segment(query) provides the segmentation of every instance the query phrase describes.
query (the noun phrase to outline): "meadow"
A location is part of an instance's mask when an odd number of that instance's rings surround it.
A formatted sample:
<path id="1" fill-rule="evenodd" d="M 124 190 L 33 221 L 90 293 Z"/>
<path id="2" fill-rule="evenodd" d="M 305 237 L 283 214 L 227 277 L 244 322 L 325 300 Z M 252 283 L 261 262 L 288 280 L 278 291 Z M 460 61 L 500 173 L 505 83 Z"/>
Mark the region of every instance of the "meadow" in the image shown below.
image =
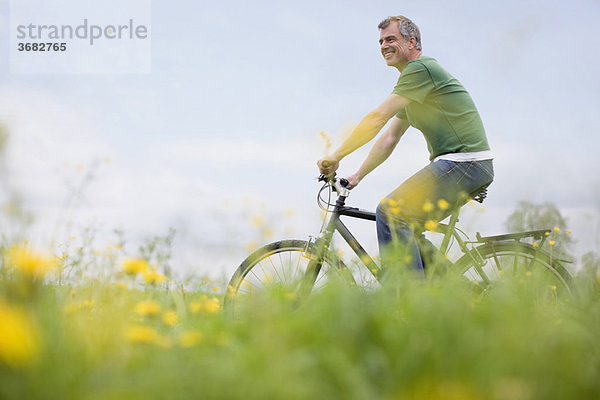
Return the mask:
<path id="1" fill-rule="evenodd" d="M 86 264 L 105 272 L 102 276 L 86 277 L 84 264 L 70 261 L 74 256 L 43 255 L 25 244 L 2 244 L 0 255 L 0 399 L 145 399 L 149 398 L 254 399 L 489 399 L 500 400 L 600 398 L 600 291 L 594 268 L 584 268 L 575 276 L 573 296 L 543 288 L 549 295 L 541 297 L 534 277 L 504 278 L 494 289 L 482 297 L 460 278 L 448 276 L 419 281 L 407 279 L 392 287 L 373 289 L 331 285 L 317 293 L 299 308 L 292 297 L 275 290 L 252 295 L 243 314 L 233 318 L 222 309 L 224 284 L 202 279 L 192 286 L 168 280 L 154 263 L 143 258 L 106 257 L 98 255 Z"/>

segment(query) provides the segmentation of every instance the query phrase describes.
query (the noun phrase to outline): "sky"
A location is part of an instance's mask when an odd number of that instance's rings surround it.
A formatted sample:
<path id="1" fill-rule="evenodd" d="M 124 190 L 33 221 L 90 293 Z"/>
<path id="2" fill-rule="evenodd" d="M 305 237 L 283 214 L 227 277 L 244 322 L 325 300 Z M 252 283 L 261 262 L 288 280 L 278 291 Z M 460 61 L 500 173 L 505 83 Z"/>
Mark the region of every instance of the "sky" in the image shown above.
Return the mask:
<path id="1" fill-rule="evenodd" d="M 480 111 L 495 158 L 496 177 L 483 208 L 465 208 L 461 222 L 467 233 L 504 234 L 504 222 L 520 200 L 555 203 L 568 219 L 579 254 L 598 249 L 600 221 L 600 180 L 598 176 L 600 81 L 596 78 L 600 65 L 600 1 L 422 1 L 405 4 L 389 1 L 318 1 L 286 2 L 264 1 L 149 1 L 151 58 L 148 74 L 12 74 L 9 61 L 10 1 L 0 0 L 0 47 L 7 56 L 0 58 L 0 120 L 10 136 L 0 163 L 0 202 L 7 203 L 10 193 L 20 193 L 24 207 L 36 217 L 28 233 L 32 242 L 80 242 L 84 228 L 93 228 L 99 249 L 116 240 L 113 230 L 122 229 L 128 244 L 125 250 L 132 255 L 146 238 L 166 234 L 171 226 L 176 229 L 172 265 L 178 272 L 229 276 L 251 246 L 281 237 L 305 238 L 318 233 L 321 217 L 315 201 L 318 188 L 316 162 L 326 151 L 318 132 L 325 131 L 336 145 L 361 118 L 387 98 L 400 74 L 386 65 L 379 53 L 377 24 L 387 15 L 408 15 L 421 29 L 424 55 L 433 57 L 468 89 Z M 422 134 L 410 127 L 391 157 L 353 190 L 348 204 L 373 211 L 379 200 L 429 161 Z M 370 252 L 377 253 L 374 225 L 359 223 L 354 228 Z M 340 174 L 356 172 L 370 145 L 343 160 Z M 54 3 L 49 0 L 36 16 L 44 17 Z M 110 15 L 109 5 L 97 12 Z M 96 11 L 103 3 L 93 3 Z"/>

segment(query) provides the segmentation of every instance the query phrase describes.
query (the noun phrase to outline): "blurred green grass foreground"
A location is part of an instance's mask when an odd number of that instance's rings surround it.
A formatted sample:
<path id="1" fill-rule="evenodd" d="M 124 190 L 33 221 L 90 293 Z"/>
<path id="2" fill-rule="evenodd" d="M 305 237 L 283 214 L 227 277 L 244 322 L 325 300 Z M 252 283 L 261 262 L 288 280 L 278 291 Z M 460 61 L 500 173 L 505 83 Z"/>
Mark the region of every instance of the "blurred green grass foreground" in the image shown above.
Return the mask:
<path id="1" fill-rule="evenodd" d="M 542 297 L 533 276 L 511 280 L 508 276 L 484 296 L 474 293 L 470 284 L 447 277 L 423 281 L 405 280 L 393 288 L 368 289 L 330 285 L 314 295 L 298 308 L 290 295 L 268 291 L 246 298 L 245 312 L 233 318 L 221 309 L 222 297 L 218 288 L 189 291 L 179 289 L 164 278 L 146 279 L 148 266 L 142 261 L 127 260 L 120 281 L 87 280 L 78 285 L 60 284 L 51 277 L 54 261 L 19 247 L 0 248 L 0 399 L 146 399 L 150 398 L 247 399 L 555 399 L 600 399 L 600 293 L 595 275 L 578 275 L 573 296 L 546 290 L 549 295 Z"/>
<path id="2" fill-rule="evenodd" d="M 224 285 L 198 278 L 176 282 L 168 268 L 173 231 L 164 238 L 156 237 L 139 249 L 139 257 L 128 259 L 121 240 L 101 251 L 92 244 L 93 233 L 85 233 L 82 247 L 60 242 L 51 255 L 38 252 L 26 240 L 30 216 L 20 204 L 18 193 L 0 178 L 6 192 L 5 219 L 0 237 L 0 399 L 312 399 L 438 399 L 461 400 L 600 399 L 600 288 L 597 279 L 600 263 L 596 252 L 585 254 L 583 267 L 573 281 L 573 296 L 536 280 L 536 275 L 511 277 L 505 274 L 492 290 L 482 295 L 460 277 L 438 277 L 420 281 L 405 278 L 392 287 L 371 288 L 328 285 L 297 308 L 294 296 L 279 289 L 246 296 L 243 311 L 234 316 L 222 309 Z M 509 221 L 509 232 L 557 226 L 548 244 L 550 254 L 561 255 L 571 241 L 559 211 L 549 204 L 539 207 L 524 202 Z M 256 219 L 252 222 L 267 236 L 263 220 Z M 81 192 L 89 179 L 83 177 L 75 192 Z M 0 156 L 6 136 L 0 126 Z M 7 172 L 0 157 L 0 176 Z"/>

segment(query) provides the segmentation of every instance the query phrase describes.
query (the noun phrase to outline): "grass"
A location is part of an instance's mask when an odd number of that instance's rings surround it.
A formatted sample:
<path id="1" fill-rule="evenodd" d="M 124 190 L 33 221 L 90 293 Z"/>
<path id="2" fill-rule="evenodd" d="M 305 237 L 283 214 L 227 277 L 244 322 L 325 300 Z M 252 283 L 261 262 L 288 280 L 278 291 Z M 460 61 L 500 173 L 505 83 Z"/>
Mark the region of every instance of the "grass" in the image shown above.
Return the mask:
<path id="1" fill-rule="evenodd" d="M 358 287 L 328 286 L 298 309 L 289 295 L 269 291 L 248 298 L 249 311 L 234 320 L 219 309 L 222 299 L 214 292 L 183 292 L 164 284 L 124 285 L 94 280 L 74 286 L 51 284 L 46 280 L 19 273 L 4 266 L 0 280 L 0 305 L 28 323 L 8 319 L 9 313 L 0 314 L 0 399 L 136 399 L 159 398 L 256 399 L 374 398 L 389 399 L 600 399 L 600 345 L 600 292 L 594 276 L 578 276 L 575 296 L 552 295 L 540 297 L 538 283 L 505 278 L 494 290 L 480 297 L 464 282 L 447 277 L 423 281 L 405 280 L 395 287 L 366 291 Z M 2 333 L 19 331 L 27 332 L 16 338 Z"/>

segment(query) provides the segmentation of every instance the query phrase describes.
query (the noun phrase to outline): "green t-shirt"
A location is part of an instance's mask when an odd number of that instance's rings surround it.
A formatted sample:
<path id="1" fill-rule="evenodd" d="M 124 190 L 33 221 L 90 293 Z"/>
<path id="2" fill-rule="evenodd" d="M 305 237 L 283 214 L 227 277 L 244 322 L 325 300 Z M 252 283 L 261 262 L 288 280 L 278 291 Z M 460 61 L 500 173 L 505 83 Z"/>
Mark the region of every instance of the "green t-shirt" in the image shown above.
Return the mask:
<path id="1" fill-rule="evenodd" d="M 435 59 L 421 56 L 417 59 L 409 61 L 403 70 L 392 93 L 408 98 L 412 101 L 395 116 L 406 120 L 414 127 L 423 133 L 427 142 L 431 160 L 440 155 L 454 153 L 476 152 L 490 150 L 482 122 L 474 103 L 469 94 L 459 81 L 453 77 L 439 65 Z"/>

